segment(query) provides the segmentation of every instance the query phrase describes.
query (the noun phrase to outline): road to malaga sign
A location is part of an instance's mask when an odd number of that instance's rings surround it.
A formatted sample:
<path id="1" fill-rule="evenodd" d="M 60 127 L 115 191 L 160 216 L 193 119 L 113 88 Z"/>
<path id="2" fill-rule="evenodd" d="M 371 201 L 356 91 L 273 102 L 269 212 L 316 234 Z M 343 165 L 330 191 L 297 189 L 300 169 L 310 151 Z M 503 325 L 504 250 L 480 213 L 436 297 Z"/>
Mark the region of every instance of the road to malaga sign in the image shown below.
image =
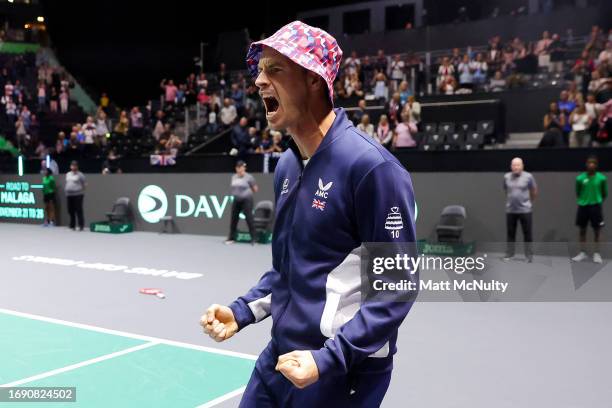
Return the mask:
<path id="1" fill-rule="evenodd" d="M 22 181 L 8 181 L 0 185 L 0 219 L 44 220 L 44 208 L 40 206 L 43 196 L 36 191 L 42 189 L 42 184 L 32 184 Z"/>
<path id="2" fill-rule="evenodd" d="M 160 221 L 162 217 L 168 215 L 170 204 L 173 203 L 173 211 L 170 215 L 177 218 L 194 217 L 201 217 L 211 219 L 221 219 L 226 209 L 232 201 L 233 197 L 229 195 L 220 196 L 212 194 L 210 195 L 201 195 L 197 197 L 181 194 L 175 194 L 172 201 L 170 201 L 165 191 L 160 187 L 156 185 L 148 185 L 142 189 L 138 197 L 137 203 L 139 215 L 148 223 L 156 223 Z"/>

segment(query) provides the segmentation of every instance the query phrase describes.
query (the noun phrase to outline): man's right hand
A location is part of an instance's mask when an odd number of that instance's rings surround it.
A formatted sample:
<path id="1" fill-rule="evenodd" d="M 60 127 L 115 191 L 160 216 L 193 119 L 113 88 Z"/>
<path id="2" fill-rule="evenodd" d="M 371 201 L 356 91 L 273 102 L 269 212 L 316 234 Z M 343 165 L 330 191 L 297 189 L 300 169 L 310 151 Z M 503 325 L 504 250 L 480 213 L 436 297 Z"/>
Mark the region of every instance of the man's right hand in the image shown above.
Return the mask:
<path id="1" fill-rule="evenodd" d="M 205 333 L 209 335 L 213 339 L 218 342 L 226 340 L 233 336 L 238 330 L 238 325 L 232 311 L 229 307 L 216 304 L 212 304 L 207 310 L 205 314 L 201 317 L 200 324 L 203 328 Z"/>

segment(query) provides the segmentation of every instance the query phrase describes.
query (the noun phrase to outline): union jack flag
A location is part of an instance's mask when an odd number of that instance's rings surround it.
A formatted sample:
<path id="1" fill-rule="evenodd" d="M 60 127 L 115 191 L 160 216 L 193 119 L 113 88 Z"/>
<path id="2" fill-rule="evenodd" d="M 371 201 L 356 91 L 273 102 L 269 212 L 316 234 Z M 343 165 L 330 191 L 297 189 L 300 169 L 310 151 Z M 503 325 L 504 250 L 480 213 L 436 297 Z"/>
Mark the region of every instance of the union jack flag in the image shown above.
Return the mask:
<path id="1" fill-rule="evenodd" d="M 320 210 L 323 211 L 325 207 L 326 202 L 321 200 L 315 199 L 313 199 L 312 206 L 312 207 Z"/>

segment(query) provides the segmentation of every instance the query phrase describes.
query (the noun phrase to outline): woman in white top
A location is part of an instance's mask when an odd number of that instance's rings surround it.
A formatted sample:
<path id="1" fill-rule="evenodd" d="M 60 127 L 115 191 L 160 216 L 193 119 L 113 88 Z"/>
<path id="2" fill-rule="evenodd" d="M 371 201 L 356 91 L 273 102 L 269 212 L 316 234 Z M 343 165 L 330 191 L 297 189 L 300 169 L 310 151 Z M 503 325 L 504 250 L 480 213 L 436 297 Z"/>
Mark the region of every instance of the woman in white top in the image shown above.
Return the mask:
<path id="1" fill-rule="evenodd" d="M 589 144 L 588 131 L 591 125 L 593 119 L 589 115 L 586 110 L 585 104 L 582 101 L 575 110 L 571 113 L 569 118 L 572 128 L 572 133 L 570 139 L 570 147 L 587 147 Z"/>
<path id="2" fill-rule="evenodd" d="M 374 135 L 374 139 L 378 141 L 383 146 L 387 147 L 391 141 L 393 136 L 393 132 L 390 127 L 389 121 L 387 115 L 384 114 L 380 117 L 376 132 Z"/>
<path id="3" fill-rule="evenodd" d="M 361 121 L 357 126 L 358 129 L 366 134 L 371 137 L 374 137 L 374 126 L 370 123 L 370 119 L 368 114 L 364 114 L 361 119 Z"/>

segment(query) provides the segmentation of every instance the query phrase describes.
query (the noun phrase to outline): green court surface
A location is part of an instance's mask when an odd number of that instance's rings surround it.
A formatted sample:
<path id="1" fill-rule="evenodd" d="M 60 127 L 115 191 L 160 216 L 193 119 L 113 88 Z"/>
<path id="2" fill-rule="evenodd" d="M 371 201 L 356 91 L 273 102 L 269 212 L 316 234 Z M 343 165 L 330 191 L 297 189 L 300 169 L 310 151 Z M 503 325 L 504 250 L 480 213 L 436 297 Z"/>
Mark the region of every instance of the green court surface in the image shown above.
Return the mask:
<path id="1" fill-rule="evenodd" d="M 0 386 L 39 386 L 76 387 L 76 402 L 68 403 L 0 403 L 1 407 L 181 407 L 215 406 L 215 402 L 229 395 L 238 393 L 247 383 L 254 364 L 253 358 L 249 356 L 159 339 L 119 333 L 81 325 L 71 326 L 69 322 L 44 321 L 0 311 Z"/>

